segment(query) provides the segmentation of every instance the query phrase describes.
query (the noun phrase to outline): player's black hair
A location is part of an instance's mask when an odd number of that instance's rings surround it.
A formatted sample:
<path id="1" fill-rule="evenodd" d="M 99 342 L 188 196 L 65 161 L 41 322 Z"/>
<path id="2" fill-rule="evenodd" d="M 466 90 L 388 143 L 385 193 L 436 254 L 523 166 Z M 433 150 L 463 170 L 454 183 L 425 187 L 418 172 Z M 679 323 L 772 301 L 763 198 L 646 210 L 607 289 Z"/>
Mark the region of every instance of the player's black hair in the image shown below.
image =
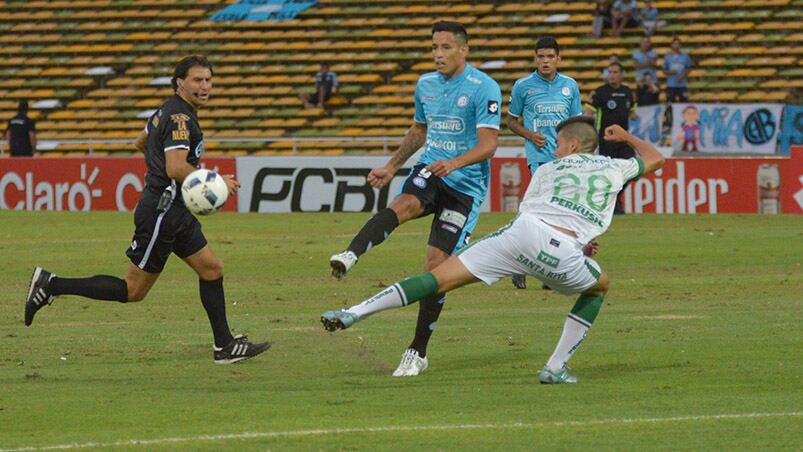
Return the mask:
<path id="1" fill-rule="evenodd" d="M 535 50 L 536 54 L 539 49 L 554 49 L 557 56 L 560 54 L 560 49 L 558 44 L 555 38 L 551 36 L 544 36 L 539 39 L 536 43 Z"/>
<path id="2" fill-rule="evenodd" d="M 19 101 L 18 106 L 18 114 L 25 114 L 28 112 L 29 106 L 28 101 L 23 99 Z"/>
<path id="3" fill-rule="evenodd" d="M 622 65 L 618 62 L 612 62 L 607 66 L 612 67 L 610 66 L 615 66 L 619 68 L 620 72 L 624 73 L 624 69 Z"/>
<path id="4" fill-rule="evenodd" d="M 451 21 L 447 21 L 441 20 L 433 25 L 432 30 L 432 34 L 435 34 L 437 32 L 449 32 L 454 35 L 456 40 L 461 42 L 464 44 L 468 44 L 468 34 L 464 26 L 460 23 Z"/>
<path id="5" fill-rule="evenodd" d="M 178 89 L 177 80 L 178 78 L 185 79 L 189 71 L 192 67 L 199 66 L 209 69 L 213 74 L 213 68 L 211 64 L 205 56 L 197 55 L 190 55 L 181 59 L 175 67 L 173 73 L 171 80 L 171 85 L 174 92 Z"/>

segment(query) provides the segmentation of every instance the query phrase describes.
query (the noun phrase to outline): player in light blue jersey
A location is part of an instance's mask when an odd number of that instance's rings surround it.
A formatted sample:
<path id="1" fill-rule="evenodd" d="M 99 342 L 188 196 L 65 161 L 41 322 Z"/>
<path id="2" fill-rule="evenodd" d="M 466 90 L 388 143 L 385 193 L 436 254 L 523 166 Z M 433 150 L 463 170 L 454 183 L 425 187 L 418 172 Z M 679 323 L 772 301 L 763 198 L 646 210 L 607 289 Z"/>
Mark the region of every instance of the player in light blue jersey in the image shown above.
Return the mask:
<path id="1" fill-rule="evenodd" d="M 353 239 L 347 250 L 330 258 L 333 276 L 341 278 L 352 268 L 362 254 L 383 242 L 394 229 L 407 221 L 433 214 L 424 271 L 432 270 L 465 245 L 477 222 L 481 205 L 489 187 L 490 158 L 495 154 L 501 112 L 501 92 L 497 83 L 488 75 L 465 63 L 469 50 L 467 33 L 461 23 L 442 21 L 434 25 L 432 31 L 432 52 L 437 71 L 420 76 L 416 87 L 414 123 L 406 134 L 397 152 L 384 167 L 373 169 L 366 178 L 372 187 L 381 188 L 387 185 L 409 157 L 423 146 L 424 152 L 410 172 L 400 192 L 389 205 L 371 218 Z M 442 308 L 445 297 L 438 295 L 421 301 L 415 337 L 393 376 L 415 376 L 427 368 L 426 348 Z"/>
<path id="2" fill-rule="evenodd" d="M 575 80 L 556 71 L 560 60 L 560 52 L 559 45 L 553 37 L 546 36 L 539 39 L 536 44 L 535 53 L 536 70 L 530 75 L 516 81 L 512 89 L 506 122 L 511 131 L 525 139 L 525 148 L 530 174 L 534 174 L 539 166 L 555 159 L 555 152 L 557 145 L 557 137 L 556 126 L 565 119 L 582 114 L 581 99 L 579 89 Z M 524 274 L 512 276 L 512 282 L 516 288 L 526 289 L 526 278 Z"/>

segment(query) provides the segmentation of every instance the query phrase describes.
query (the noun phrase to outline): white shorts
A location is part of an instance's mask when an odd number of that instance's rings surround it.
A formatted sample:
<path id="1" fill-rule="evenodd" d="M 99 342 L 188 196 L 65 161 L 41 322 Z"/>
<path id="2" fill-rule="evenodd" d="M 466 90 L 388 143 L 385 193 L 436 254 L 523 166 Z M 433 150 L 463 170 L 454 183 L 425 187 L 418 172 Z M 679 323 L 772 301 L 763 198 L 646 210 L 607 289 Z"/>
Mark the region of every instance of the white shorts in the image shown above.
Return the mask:
<path id="1" fill-rule="evenodd" d="M 576 239 L 555 229 L 533 216 L 520 214 L 507 225 L 475 242 L 458 254 L 458 258 L 473 275 L 487 284 L 492 285 L 502 278 L 515 274 L 528 274 L 534 276 L 554 290 L 566 295 L 581 293 L 595 285 L 602 271 L 597 263 L 583 254 L 581 246 Z"/>

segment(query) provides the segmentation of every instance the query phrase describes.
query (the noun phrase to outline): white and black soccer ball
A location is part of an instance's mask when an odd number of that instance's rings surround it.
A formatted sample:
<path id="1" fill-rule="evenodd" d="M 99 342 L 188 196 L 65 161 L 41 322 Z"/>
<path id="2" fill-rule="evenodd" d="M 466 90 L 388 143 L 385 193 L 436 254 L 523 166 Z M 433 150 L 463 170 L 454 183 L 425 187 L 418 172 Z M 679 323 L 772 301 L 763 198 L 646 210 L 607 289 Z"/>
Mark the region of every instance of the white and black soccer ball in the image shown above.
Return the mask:
<path id="1" fill-rule="evenodd" d="M 198 169 L 187 176 L 182 185 L 182 197 L 187 208 L 193 213 L 197 215 L 210 215 L 218 211 L 224 204 L 228 197 L 228 188 L 224 179 L 217 172 L 205 169 Z"/>

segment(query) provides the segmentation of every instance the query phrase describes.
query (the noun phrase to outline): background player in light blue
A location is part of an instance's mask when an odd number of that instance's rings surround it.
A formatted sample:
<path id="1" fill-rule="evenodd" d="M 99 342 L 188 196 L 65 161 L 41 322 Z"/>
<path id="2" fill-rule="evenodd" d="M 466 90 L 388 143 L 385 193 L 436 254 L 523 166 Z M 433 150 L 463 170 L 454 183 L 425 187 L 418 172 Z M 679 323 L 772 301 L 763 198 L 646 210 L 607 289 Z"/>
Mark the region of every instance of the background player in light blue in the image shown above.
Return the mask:
<path id="1" fill-rule="evenodd" d="M 367 180 L 374 188 L 381 188 L 388 184 L 407 159 L 423 146 L 424 152 L 407 177 L 401 190 L 386 209 L 381 210 L 366 223 L 345 251 L 331 257 L 329 262 L 334 276 L 341 279 L 356 263 L 359 257 L 386 239 L 395 228 L 406 221 L 434 214 L 430 231 L 424 271 L 433 269 L 466 244 L 479 216 L 480 207 L 488 190 L 491 158 L 496 150 L 502 103 L 502 94 L 497 83 L 486 74 L 466 63 L 469 50 L 467 33 L 462 24 L 442 21 L 432 26 L 432 54 L 437 70 L 420 76 L 415 92 L 415 121 L 406 134 L 397 152 L 384 167 L 372 169 Z M 443 296 L 433 296 L 422 301 L 419 307 L 415 336 L 393 376 L 415 376 L 427 368 L 426 348 L 443 306 Z"/>
<path id="2" fill-rule="evenodd" d="M 557 147 L 557 137 L 556 126 L 565 119 L 582 114 L 581 100 L 578 86 L 575 80 L 557 72 L 560 56 L 559 46 L 555 39 L 547 36 L 539 39 L 536 44 L 534 61 L 536 69 L 532 74 L 516 81 L 512 89 L 506 124 L 516 134 L 525 139 L 525 149 L 530 175 L 534 174 L 539 166 L 555 159 L 555 151 Z M 524 274 L 512 276 L 512 283 L 519 289 L 526 289 L 526 279 Z"/>

